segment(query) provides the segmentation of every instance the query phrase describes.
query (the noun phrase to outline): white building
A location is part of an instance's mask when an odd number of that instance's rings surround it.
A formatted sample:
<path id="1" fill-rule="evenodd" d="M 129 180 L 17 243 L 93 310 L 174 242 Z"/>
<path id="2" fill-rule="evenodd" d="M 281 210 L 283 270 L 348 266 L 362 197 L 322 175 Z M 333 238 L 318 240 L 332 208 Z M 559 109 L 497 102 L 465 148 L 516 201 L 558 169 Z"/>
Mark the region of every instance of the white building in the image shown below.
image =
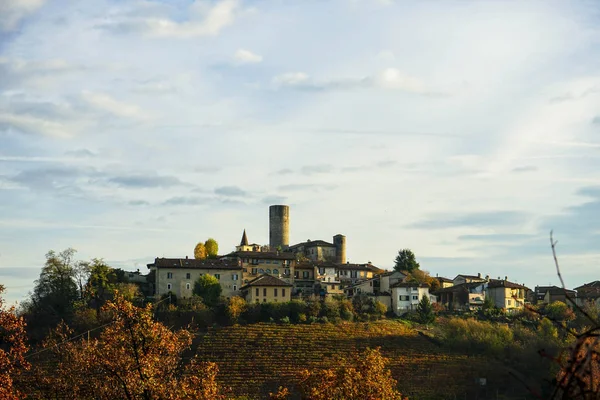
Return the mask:
<path id="1" fill-rule="evenodd" d="M 397 315 L 416 310 L 418 304 L 423 297 L 428 297 L 431 303 L 436 302 L 436 296 L 429 294 L 429 286 L 426 284 L 422 284 L 414 282 L 399 282 L 391 285 L 391 307 L 393 312 Z"/>

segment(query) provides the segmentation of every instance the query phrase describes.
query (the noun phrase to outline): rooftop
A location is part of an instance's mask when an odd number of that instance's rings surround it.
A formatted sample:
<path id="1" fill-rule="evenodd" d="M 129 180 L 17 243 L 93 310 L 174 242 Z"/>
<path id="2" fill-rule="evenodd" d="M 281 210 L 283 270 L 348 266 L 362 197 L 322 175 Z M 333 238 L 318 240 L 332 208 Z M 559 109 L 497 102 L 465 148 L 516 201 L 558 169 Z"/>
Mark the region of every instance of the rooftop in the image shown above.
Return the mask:
<path id="1" fill-rule="evenodd" d="M 243 289 L 249 287 L 258 286 L 281 287 L 292 287 L 292 285 L 278 278 L 268 274 L 264 274 L 252 280 L 240 288 Z"/>
<path id="2" fill-rule="evenodd" d="M 148 268 L 156 267 L 157 268 L 179 268 L 202 269 L 224 269 L 239 270 L 241 267 L 236 260 L 228 260 L 220 258 L 214 259 L 205 259 L 201 260 L 197 259 L 181 258 L 155 258 L 154 263 L 147 264 Z"/>

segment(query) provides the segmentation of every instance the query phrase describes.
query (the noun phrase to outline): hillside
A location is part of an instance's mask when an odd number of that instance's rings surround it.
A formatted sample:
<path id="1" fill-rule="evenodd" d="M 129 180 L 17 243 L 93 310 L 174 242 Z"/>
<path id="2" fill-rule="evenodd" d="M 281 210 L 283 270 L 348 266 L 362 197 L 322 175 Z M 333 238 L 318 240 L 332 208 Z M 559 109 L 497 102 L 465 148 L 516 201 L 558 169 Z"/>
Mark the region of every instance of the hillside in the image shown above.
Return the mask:
<path id="1" fill-rule="evenodd" d="M 380 321 L 367 323 L 292 325 L 260 324 L 213 328 L 197 339 L 197 352 L 201 359 L 218 363 L 220 368 L 219 379 L 221 384 L 231 387 L 234 394 L 264 398 L 271 391 L 275 391 L 280 384 L 292 388 L 299 370 L 331 366 L 334 358 L 369 347 L 381 347 L 383 355 L 391 359 L 390 367 L 402 393 L 413 399 L 468 399 L 499 398 L 502 394 L 511 397 L 520 393 L 523 399 L 523 390 L 500 365 L 482 357 L 471 357 L 443 349 L 398 321 Z M 479 378 L 486 378 L 487 386 L 478 385 Z"/>

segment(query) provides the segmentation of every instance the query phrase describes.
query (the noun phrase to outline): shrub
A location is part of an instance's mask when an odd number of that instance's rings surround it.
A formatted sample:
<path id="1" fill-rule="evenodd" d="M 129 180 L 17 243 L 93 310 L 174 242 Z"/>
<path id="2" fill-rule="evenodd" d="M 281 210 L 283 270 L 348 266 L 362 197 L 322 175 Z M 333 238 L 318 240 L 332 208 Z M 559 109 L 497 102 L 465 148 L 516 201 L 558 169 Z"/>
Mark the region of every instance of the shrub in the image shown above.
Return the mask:
<path id="1" fill-rule="evenodd" d="M 319 322 L 324 323 L 329 323 L 329 320 L 327 316 L 322 316 L 324 317 L 319 318 Z"/>
<path id="2" fill-rule="evenodd" d="M 307 318 L 306 314 L 302 313 L 301 312 L 298 316 L 298 322 L 303 323 L 307 322 Z"/>
<path id="3" fill-rule="evenodd" d="M 321 314 L 322 316 L 327 318 L 333 320 L 340 317 L 340 306 L 338 302 L 334 300 L 329 300 L 331 301 L 324 301 L 321 308 Z"/>
<path id="4" fill-rule="evenodd" d="M 429 296 L 423 296 L 416 308 L 417 314 L 418 321 L 424 324 L 428 324 L 435 321 L 435 316 L 432 305 L 428 297 Z"/>
<path id="5" fill-rule="evenodd" d="M 374 313 L 373 314 L 379 317 L 380 317 L 384 316 L 387 312 L 388 310 L 387 306 L 383 303 L 379 301 L 375 301 L 373 309 L 374 309 Z"/>
<path id="6" fill-rule="evenodd" d="M 301 322 L 306 322 L 306 314 L 307 305 L 305 301 L 299 300 L 292 300 L 289 304 L 289 316 L 291 320 L 296 323 Z M 301 316 L 304 316 L 304 320 L 301 320 Z"/>
<path id="7" fill-rule="evenodd" d="M 286 324 L 290 324 L 290 318 L 286 316 L 287 317 L 282 317 L 280 320 L 280 322 Z"/>

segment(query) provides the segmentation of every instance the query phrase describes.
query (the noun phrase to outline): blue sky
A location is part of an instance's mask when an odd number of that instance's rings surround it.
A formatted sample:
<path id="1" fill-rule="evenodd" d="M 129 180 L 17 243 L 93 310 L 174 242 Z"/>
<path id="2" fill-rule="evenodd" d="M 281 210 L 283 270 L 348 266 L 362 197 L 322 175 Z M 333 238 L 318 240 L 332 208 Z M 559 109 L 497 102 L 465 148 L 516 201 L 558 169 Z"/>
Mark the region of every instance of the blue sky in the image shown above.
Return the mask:
<path id="1" fill-rule="evenodd" d="M 223 252 L 233 249 L 245 227 L 252 242 L 268 243 L 268 204 L 282 203 L 291 205 L 291 242 L 346 234 L 349 260 L 391 268 L 398 249 L 411 247 L 425 270 L 452 278 L 459 273 L 478 273 L 500 276 L 529 285 L 557 283 L 547 237 L 554 228 L 565 278 L 570 287 L 600 278 L 600 57 L 599 6 L 593 1 L 396 2 L 389 0 L 277 1 L 90 1 L 12 0 L 0 3 L 0 282 L 8 286 L 8 301 L 22 299 L 31 288 L 47 251 L 75 247 L 80 258 L 103 257 L 114 266 L 136 270 L 157 256 L 190 257 L 197 241 L 215 236 Z"/>

